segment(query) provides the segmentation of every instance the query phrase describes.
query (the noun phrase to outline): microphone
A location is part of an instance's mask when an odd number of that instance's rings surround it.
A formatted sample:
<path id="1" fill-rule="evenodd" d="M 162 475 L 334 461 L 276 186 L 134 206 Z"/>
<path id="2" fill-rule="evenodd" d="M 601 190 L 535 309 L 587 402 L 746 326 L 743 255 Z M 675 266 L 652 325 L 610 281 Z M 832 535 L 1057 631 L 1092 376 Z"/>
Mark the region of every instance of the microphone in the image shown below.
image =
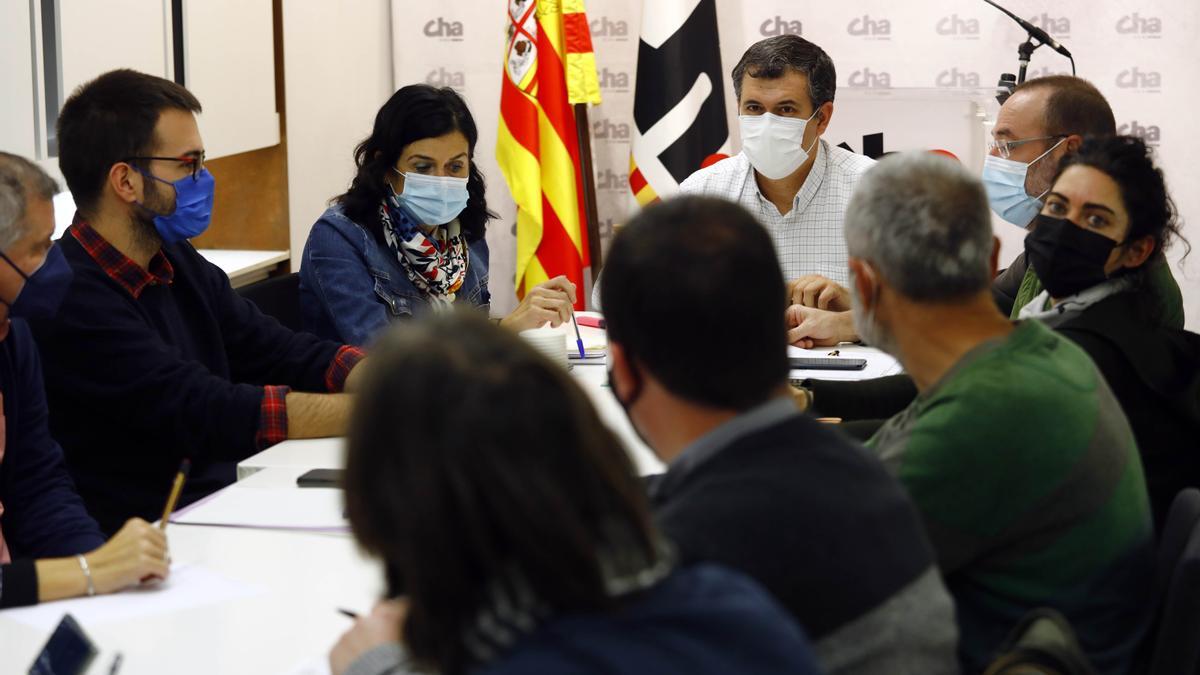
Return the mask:
<path id="1" fill-rule="evenodd" d="M 1055 51 L 1068 58 L 1073 58 L 1069 50 L 1068 50 L 1056 40 L 1042 29 L 1036 26 L 1012 12 L 997 4 L 991 0 L 984 0 L 987 4 L 991 5 L 1002 12 L 1007 15 L 1020 25 L 1032 38 L 1036 39 L 1041 43 L 1052 48 Z"/>

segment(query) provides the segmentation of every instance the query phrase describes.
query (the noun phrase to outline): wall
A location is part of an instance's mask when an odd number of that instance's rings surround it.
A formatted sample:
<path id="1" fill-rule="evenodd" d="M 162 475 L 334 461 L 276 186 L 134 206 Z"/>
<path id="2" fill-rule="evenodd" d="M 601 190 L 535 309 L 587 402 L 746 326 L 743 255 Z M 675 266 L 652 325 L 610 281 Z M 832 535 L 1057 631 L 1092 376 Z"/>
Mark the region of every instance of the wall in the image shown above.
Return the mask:
<path id="1" fill-rule="evenodd" d="M 334 3 L 322 0 L 286 0 L 283 5 L 283 44 L 288 147 L 288 192 L 292 269 L 297 271 L 307 234 L 332 197 L 346 190 L 353 175 L 352 151 L 355 145 L 369 134 L 375 113 L 392 92 L 391 44 L 389 0 L 360 0 Z"/>

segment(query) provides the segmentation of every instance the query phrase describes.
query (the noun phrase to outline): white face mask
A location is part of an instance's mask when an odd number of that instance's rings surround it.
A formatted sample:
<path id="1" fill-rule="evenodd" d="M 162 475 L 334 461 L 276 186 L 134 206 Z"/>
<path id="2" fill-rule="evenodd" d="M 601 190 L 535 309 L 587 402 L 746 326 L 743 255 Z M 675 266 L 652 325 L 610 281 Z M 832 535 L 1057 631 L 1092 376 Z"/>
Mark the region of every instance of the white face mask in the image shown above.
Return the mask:
<path id="1" fill-rule="evenodd" d="M 768 179 L 777 180 L 792 175 L 806 160 L 820 138 L 814 139 L 813 144 L 806 150 L 802 147 L 803 139 L 808 123 L 816 116 L 815 112 L 807 119 L 783 117 L 770 113 L 759 115 L 739 115 L 739 123 L 743 150 L 754 169 Z"/>

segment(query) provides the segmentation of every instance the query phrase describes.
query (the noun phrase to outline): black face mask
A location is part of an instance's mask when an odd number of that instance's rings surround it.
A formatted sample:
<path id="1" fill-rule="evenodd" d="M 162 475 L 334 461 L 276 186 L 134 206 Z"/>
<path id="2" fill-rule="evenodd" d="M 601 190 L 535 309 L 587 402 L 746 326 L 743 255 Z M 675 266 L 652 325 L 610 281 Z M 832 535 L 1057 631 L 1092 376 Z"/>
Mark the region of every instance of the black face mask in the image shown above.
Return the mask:
<path id="1" fill-rule="evenodd" d="M 1053 298 L 1062 298 L 1074 295 L 1105 281 L 1107 277 L 1104 267 L 1116 243 L 1112 240 L 1091 230 L 1077 226 L 1069 220 L 1040 214 L 1033 220 L 1033 228 L 1024 241 L 1027 260 L 1034 269 L 1038 279 Z"/>

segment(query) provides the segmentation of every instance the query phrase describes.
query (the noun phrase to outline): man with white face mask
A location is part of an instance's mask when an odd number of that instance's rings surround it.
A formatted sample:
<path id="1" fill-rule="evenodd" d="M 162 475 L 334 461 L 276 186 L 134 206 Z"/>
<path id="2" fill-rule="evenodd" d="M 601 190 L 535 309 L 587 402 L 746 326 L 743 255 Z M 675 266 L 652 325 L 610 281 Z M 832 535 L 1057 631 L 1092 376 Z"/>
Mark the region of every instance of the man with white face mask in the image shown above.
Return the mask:
<path id="1" fill-rule="evenodd" d="M 833 62 L 819 46 L 792 34 L 764 39 L 749 48 L 732 72 L 733 86 L 738 100 L 740 132 L 743 146 L 741 153 L 697 172 L 680 184 L 680 192 L 724 197 L 747 208 L 770 232 L 786 280 L 794 280 L 802 275 L 820 274 L 846 284 L 846 252 L 842 234 L 842 217 L 851 192 L 859 177 L 875 162 L 869 158 L 838 148 L 820 138 L 832 120 L 836 77 Z"/>

